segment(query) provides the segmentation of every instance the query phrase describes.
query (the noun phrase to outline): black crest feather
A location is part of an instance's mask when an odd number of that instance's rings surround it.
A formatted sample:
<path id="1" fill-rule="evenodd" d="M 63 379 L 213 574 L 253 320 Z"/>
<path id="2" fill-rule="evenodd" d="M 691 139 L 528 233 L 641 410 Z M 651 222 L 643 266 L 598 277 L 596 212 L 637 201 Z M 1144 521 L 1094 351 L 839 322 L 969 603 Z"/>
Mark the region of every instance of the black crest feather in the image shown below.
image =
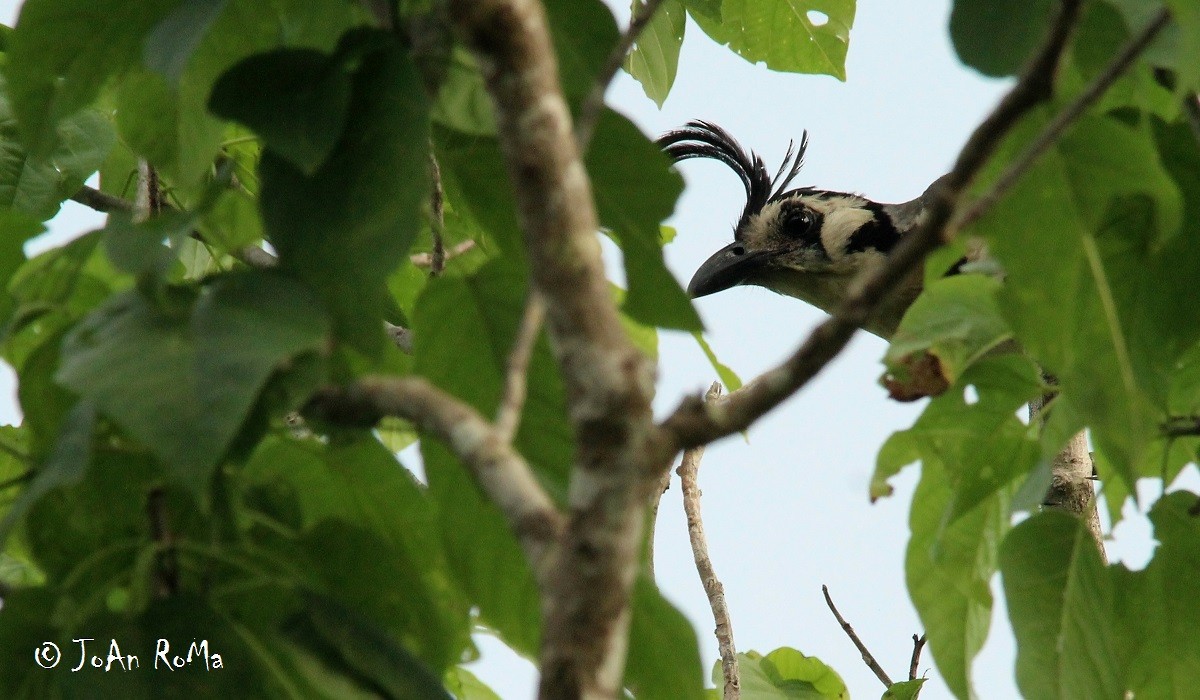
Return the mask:
<path id="1" fill-rule="evenodd" d="M 768 172 L 762 158 L 752 150 L 748 152 L 726 131 L 717 125 L 698 120 L 689 122 L 682 128 L 668 132 L 659 138 L 656 143 L 676 162 L 692 158 L 711 158 L 724 163 L 740 177 L 746 190 L 747 202 L 738 223 L 738 229 L 772 200 L 785 193 L 787 187 L 798 173 L 802 166 L 808 138 L 805 130 L 798 149 L 790 142 L 783 161 L 773 178 Z"/>

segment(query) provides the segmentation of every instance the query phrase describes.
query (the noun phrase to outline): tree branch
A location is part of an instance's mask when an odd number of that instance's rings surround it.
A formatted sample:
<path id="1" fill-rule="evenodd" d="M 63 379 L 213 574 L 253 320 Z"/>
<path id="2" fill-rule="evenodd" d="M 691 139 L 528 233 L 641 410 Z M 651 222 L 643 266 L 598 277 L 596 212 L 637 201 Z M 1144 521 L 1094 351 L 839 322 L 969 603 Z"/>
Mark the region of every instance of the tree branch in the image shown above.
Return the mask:
<path id="1" fill-rule="evenodd" d="M 1169 22 L 1170 12 L 1164 8 L 1136 35 L 1121 50 L 1077 97 L 1057 115 L 1009 166 L 986 193 L 976 200 L 970 206 L 954 224 L 955 229 L 963 228 L 974 222 L 988 210 L 1016 184 L 1042 153 L 1057 141 L 1068 126 L 1099 100 L 1107 90 L 1132 64 Z"/>
<path id="2" fill-rule="evenodd" d="M 663 0 L 641 0 L 634 9 L 629 25 L 609 54 L 590 91 L 580 106 L 575 128 L 576 138 L 580 152 L 586 152 L 597 120 L 604 106 L 604 96 L 613 79 L 641 34 L 653 18 Z"/>
<path id="3" fill-rule="evenodd" d="M 1193 436 L 1200 436 L 1200 416 L 1169 416 L 1162 426 L 1163 435 L 1169 438 L 1173 438 Z"/>
<path id="4" fill-rule="evenodd" d="M 526 462 L 477 411 L 423 379 L 412 377 L 363 377 L 351 386 L 323 388 L 313 396 L 302 411 L 306 417 L 341 425 L 371 427 L 383 416 L 392 416 L 412 421 L 421 431 L 442 440 L 466 467 L 481 490 L 501 511 L 539 579 L 546 575 L 543 563 L 565 527 L 564 518 L 539 483 Z"/>
<path id="5" fill-rule="evenodd" d="M 542 590 L 543 620 L 540 693 L 543 698 L 616 697 L 621 687 L 630 619 L 629 604 L 637 570 L 648 485 L 641 482 L 651 456 L 663 456 L 648 449 L 653 430 L 651 405 L 655 368 L 628 340 L 608 288 L 597 238 L 597 221 L 590 183 L 572 130 L 570 114 L 560 88 L 556 60 L 543 7 L 534 0 L 450 0 L 450 15 L 458 33 L 479 59 L 495 111 L 499 139 L 514 190 L 534 287 L 545 297 L 548 333 L 564 380 L 576 447 L 569 493 L 571 513 L 552 570 L 556 574 Z"/>
<path id="6" fill-rule="evenodd" d="M 1053 75 L 1079 14 L 1080 0 L 1064 0 L 1045 41 L 1018 81 L 985 120 L 976 128 L 960 153 L 952 171 L 931 186 L 932 201 L 923 225 L 903 239 L 893 250 L 884 264 L 856 282 L 839 306 L 786 361 L 735 392 L 719 405 L 707 406 L 695 396 L 685 400 L 661 425 L 660 449 L 673 455 L 679 449 L 685 449 L 741 431 L 803 386 L 840 352 L 874 307 L 924 260 L 925 256 L 942 243 L 944 233 L 955 212 L 962 193 L 995 150 L 1001 139 L 1025 113 L 1052 95 Z"/>
<path id="7" fill-rule="evenodd" d="M 430 276 L 438 276 L 443 272 L 447 258 L 444 240 L 444 195 L 440 168 L 433 149 L 431 140 L 429 152 L 429 159 L 431 178 L 430 211 L 430 219 L 432 235 L 432 251 L 430 255 Z"/>
<path id="8" fill-rule="evenodd" d="M 690 541 L 697 570 L 713 613 L 724 681 L 723 700 L 737 700 L 740 696 L 740 676 L 733 636 L 731 620 L 722 584 L 717 577 L 709 555 L 700 509 L 701 492 L 698 483 L 698 468 L 704 453 L 704 446 L 699 446 L 685 451 L 680 465 L 677 470 L 681 480 L 681 485 Z M 706 401 L 714 401 L 721 395 L 721 384 L 714 382 L 706 394 Z"/>
<path id="9" fill-rule="evenodd" d="M 884 685 L 886 689 L 894 683 L 858 636 L 851 625 L 845 620 L 836 607 L 829 593 L 827 586 L 822 585 L 822 591 L 828 606 L 843 630 L 859 651 L 864 662 Z"/>
<path id="10" fill-rule="evenodd" d="M 123 212 L 132 212 L 133 204 L 127 200 L 104 192 L 100 190 L 84 185 L 69 199 L 102 213 Z"/>
<path id="11" fill-rule="evenodd" d="M 920 656 L 923 648 L 926 643 L 927 639 L 924 634 L 920 635 L 915 634 L 912 636 L 913 642 L 913 649 L 910 662 L 909 671 L 909 680 L 916 680 L 918 671 Z"/>
<path id="12" fill-rule="evenodd" d="M 1184 97 L 1183 109 L 1185 116 L 1197 142 L 1200 146 L 1200 96 L 1195 93 L 1189 93 Z"/>
<path id="13" fill-rule="evenodd" d="M 513 346 L 508 357 L 504 393 L 500 403 L 495 424 L 498 434 L 508 442 L 512 441 L 518 428 L 527 390 L 527 372 L 530 360 L 543 324 L 545 313 L 545 305 L 537 291 L 531 291 L 529 295 Z"/>

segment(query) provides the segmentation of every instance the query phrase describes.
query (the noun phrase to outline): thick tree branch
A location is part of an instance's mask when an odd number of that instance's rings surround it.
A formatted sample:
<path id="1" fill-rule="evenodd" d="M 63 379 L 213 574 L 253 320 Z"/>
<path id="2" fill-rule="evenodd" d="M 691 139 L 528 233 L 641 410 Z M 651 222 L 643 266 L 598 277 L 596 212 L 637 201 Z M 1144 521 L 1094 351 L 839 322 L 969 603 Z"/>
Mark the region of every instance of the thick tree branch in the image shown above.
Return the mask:
<path id="1" fill-rule="evenodd" d="M 858 282 L 831 316 L 819 326 L 790 358 L 712 407 L 692 396 L 661 424 L 661 448 L 670 454 L 741 431 L 804 385 L 842 350 L 869 313 L 887 294 L 921 264 L 927 254 L 940 245 L 964 190 L 995 150 L 1000 141 L 1024 114 L 1051 95 L 1054 73 L 1078 17 L 1080 0 L 1063 0 L 1047 38 L 1014 87 L 1004 97 L 988 117 L 975 130 L 963 148 L 951 172 L 934 183 L 932 202 L 923 225 L 903 239 L 892 251 L 885 264 Z"/>
<path id="2" fill-rule="evenodd" d="M 1119 79 L 1169 22 L 1170 12 L 1164 8 L 1136 35 L 1121 50 L 1077 97 L 1057 115 L 1009 166 L 985 194 L 971 204 L 955 223 L 955 228 L 964 228 L 978 219 L 1011 189 L 1045 151 L 1059 139 L 1068 126 L 1099 100 L 1102 95 Z"/>
<path id="3" fill-rule="evenodd" d="M 570 115 L 559 86 L 557 64 L 543 8 L 535 0 L 451 0 L 450 14 L 457 31 L 477 57 L 495 110 L 499 139 L 515 194 L 535 289 L 546 299 L 548 332 L 566 385 L 569 415 L 577 445 L 569 493 L 571 511 L 568 527 L 551 568 L 557 574 L 542 591 L 543 621 L 540 695 L 545 698 L 615 697 L 620 693 L 630 618 L 629 604 L 637 566 L 648 484 L 642 484 L 653 426 L 650 405 L 654 380 L 653 363 L 636 350 L 624 333 L 604 272 L 590 183 L 573 134 Z"/>
<path id="4" fill-rule="evenodd" d="M 541 486 L 525 461 L 477 411 L 423 379 L 412 377 L 363 377 L 351 386 L 326 388 L 316 393 L 302 412 L 307 417 L 341 425 L 372 426 L 383 416 L 393 416 L 411 421 L 423 432 L 442 440 L 467 468 L 482 491 L 501 511 L 539 578 L 544 578 L 547 555 L 565 528 L 564 518 Z"/>
<path id="5" fill-rule="evenodd" d="M 641 34 L 649 24 L 663 0 L 641 0 L 634 9 L 629 25 L 609 54 L 589 93 L 581 104 L 575 128 L 576 138 L 580 152 L 586 152 L 597 120 L 604 106 L 604 97 L 610 84 Z"/>
<path id="6" fill-rule="evenodd" d="M 509 354 L 506 372 L 504 393 L 500 403 L 495 424 L 498 434 L 510 443 L 517 432 L 527 393 L 527 372 L 530 360 L 543 324 L 545 313 L 545 305 L 540 295 L 535 291 L 531 291 L 529 295 L 513 346 Z"/>
<path id="7" fill-rule="evenodd" d="M 704 447 L 700 446 L 685 451 L 680 465 L 677 470 L 680 477 L 689 536 L 696 566 L 713 614 L 724 680 L 723 693 L 724 700 L 737 700 L 740 696 L 740 675 L 730 616 L 722 584 L 717 577 L 709 554 L 702 520 L 700 504 L 701 492 L 698 483 L 698 468 L 704 453 Z M 721 385 L 714 382 L 706 394 L 706 401 L 714 401 L 721 395 Z"/>
<path id="8" fill-rule="evenodd" d="M 1088 527 L 1102 561 L 1107 562 L 1103 534 L 1096 505 L 1095 490 L 1092 478 L 1094 469 L 1085 431 L 1081 431 L 1072 437 L 1055 456 L 1051 465 L 1051 483 L 1043 502 L 1044 507 L 1065 511 L 1081 518 Z M 1047 395 L 1029 402 L 1029 415 L 1031 420 L 1044 420 L 1044 409 L 1053 396 Z M 1051 386 L 1058 382 L 1053 376 L 1045 375 L 1044 380 Z"/>
<path id="9" fill-rule="evenodd" d="M 887 689 L 894 683 L 858 636 L 851 625 L 845 620 L 836 607 L 829 593 L 827 586 L 822 585 L 822 589 L 827 605 L 846 634 L 859 651 L 864 662 Z"/>

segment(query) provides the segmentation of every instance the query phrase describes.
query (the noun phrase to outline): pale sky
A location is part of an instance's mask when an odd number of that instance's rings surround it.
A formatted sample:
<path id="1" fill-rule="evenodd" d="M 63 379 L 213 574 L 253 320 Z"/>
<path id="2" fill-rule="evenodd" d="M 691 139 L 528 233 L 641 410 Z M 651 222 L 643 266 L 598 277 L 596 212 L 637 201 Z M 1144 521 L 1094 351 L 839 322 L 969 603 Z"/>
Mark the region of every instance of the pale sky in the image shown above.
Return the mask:
<path id="1" fill-rule="evenodd" d="M 713 564 L 725 588 L 738 649 L 765 652 L 786 645 L 823 659 L 843 676 L 854 698 L 880 697 L 883 689 L 825 607 L 820 588 L 825 583 L 843 614 L 894 679 L 906 678 L 912 635 L 922 631 L 904 585 L 903 559 L 908 536 L 907 517 L 916 468 L 900 475 L 894 497 L 869 505 L 867 487 L 877 450 L 891 432 L 909 427 L 923 404 L 896 404 L 877 383 L 884 343 L 863 333 L 811 384 L 741 438 L 728 438 L 709 449 L 700 470 L 705 522 Z M 610 103 L 654 136 L 696 117 L 717 123 L 762 154 L 773 171 L 790 140 L 810 131 L 806 165 L 794 184 L 857 192 L 880 202 L 911 199 L 947 169 L 969 133 L 1000 95 L 1005 84 L 983 78 L 957 62 L 947 36 L 948 0 L 914 3 L 859 0 L 847 64 L 848 82 L 824 76 L 778 74 L 750 64 L 713 43 L 689 21 L 676 85 L 661 112 L 623 72 L 609 93 Z M 820 311 L 762 289 L 742 287 L 697 302 L 716 353 L 746 380 L 786 357 L 821 318 Z M 693 160 L 682 167 L 688 187 L 670 222 L 680 234 L 667 249 L 668 264 L 684 284 L 707 256 L 731 240 L 731 228 L 744 202 L 740 183 L 728 168 Z M 717 656 L 711 614 L 693 563 L 676 480 L 662 502 L 656 541 L 656 565 L 662 590 L 694 622 L 707 671 Z M 716 377 L 689 336 L 663 333 L 657 411 L 665 415 L 684 393 L 699 391 Z M 1017 698 L 1013 672 L 1014 644 L 1003 609 L 996 609 L 990 638 L 975 666 L 975 688 L 982 698 Z M 504 699 L 533 697 L 534 668 L 491 639 L 478 639 L 485 658 L 471 667 Z M 52 225 L 55 232 L 82 232 L 102 225 L 101 218 L 70 202 Z M 1149 530 L 1140 517 L 1119 533 L 1129 544 L 1109 552 L 1129 551 L 1143 562 L 1149 551 Z M 18 420 L 10 371 L 0 387 L 0 422 Z M 920 668 L 932 677 L 921 696 L 927 700 L 951 697 L 924 654 Z M 12 25 L 19 2 L 0 0 L 0 19 Z M 623 22 L 629 11 L 623 6 L 616 10 Z"/>

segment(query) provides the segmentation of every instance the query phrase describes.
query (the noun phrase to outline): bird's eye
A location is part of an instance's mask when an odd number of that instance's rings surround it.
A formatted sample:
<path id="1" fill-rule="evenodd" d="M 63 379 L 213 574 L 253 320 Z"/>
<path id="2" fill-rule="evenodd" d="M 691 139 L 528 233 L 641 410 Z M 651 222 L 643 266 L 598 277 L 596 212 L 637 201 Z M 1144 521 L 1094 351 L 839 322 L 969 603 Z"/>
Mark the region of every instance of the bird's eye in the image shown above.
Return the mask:
<path id="1" fill-rule="evenodd" d="M 787 214 L 782 225 L 782 232 L 787 236 L 794 239 L 816 239 L 816 217 L 808 208 L 801 208 Z"/>

